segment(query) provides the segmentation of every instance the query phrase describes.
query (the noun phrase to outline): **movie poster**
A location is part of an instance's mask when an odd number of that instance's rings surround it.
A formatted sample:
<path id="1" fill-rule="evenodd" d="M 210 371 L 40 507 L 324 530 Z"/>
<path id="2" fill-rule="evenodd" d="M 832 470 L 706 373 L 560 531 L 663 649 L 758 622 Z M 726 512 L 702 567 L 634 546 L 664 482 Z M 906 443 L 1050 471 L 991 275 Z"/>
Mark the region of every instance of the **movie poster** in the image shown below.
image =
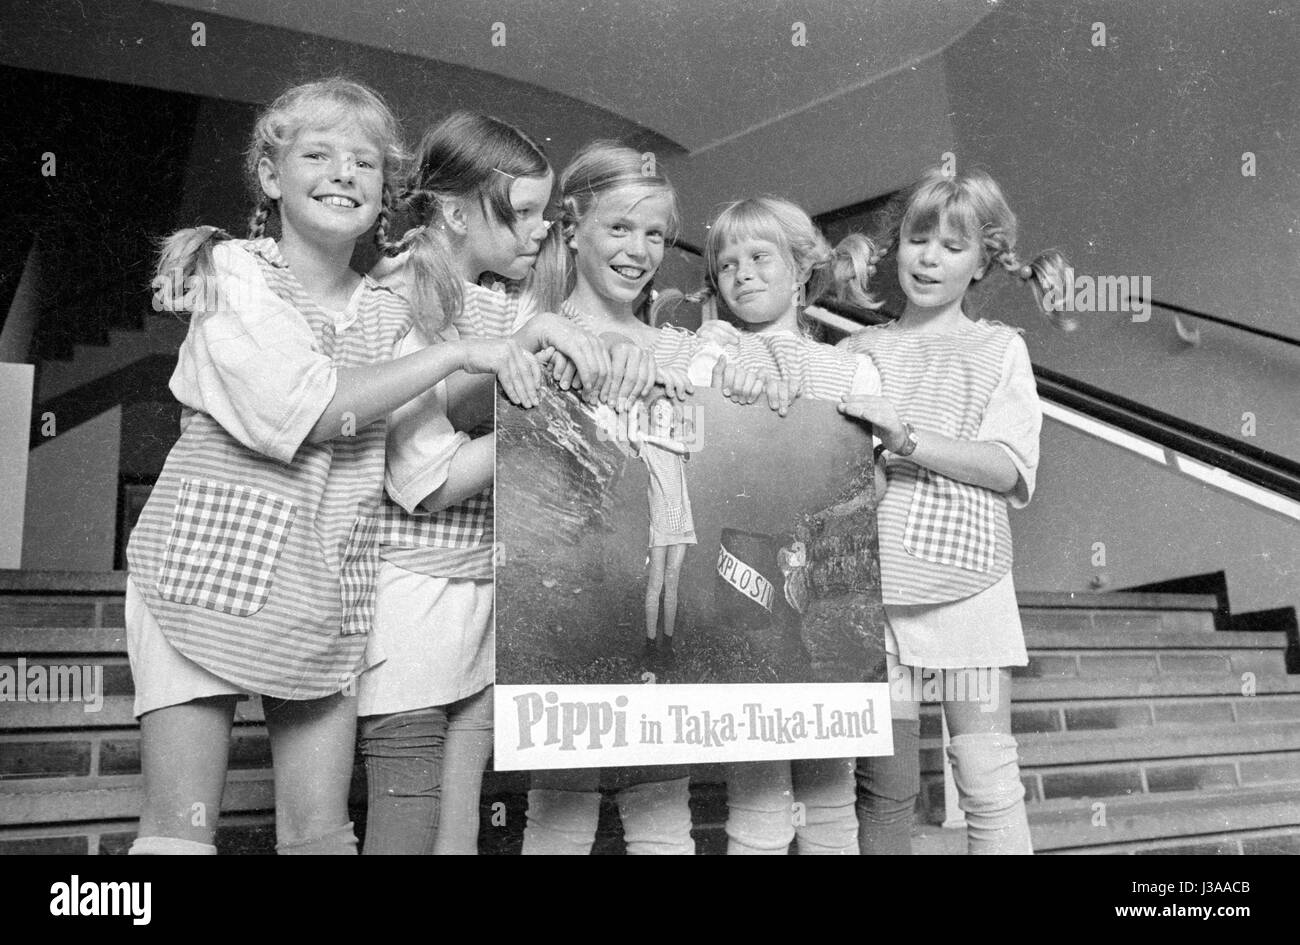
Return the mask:
<path id="1" fill-rule="evenodd" d="M 624 413 L 583 403 L 576 394 L 547 388 L 539 407 L 524 411 L 498 397 L 496 496 L 497 665 L 495 767 L 505 770 L 859 756 L 892 752 L 869 431 L 825 402 L 797 401 L 783 418 L 763 402 L 738 406 L 708 388 L 680 402 L 653 395 Z"/>

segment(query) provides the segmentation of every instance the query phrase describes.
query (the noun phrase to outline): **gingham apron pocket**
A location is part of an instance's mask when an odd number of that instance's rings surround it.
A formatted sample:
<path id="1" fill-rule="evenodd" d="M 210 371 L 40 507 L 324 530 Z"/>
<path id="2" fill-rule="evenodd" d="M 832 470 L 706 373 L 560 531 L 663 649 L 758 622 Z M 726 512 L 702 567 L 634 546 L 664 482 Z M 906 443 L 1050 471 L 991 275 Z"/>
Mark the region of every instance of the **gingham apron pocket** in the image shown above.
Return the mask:
<path id="1" fill-rule="evenodd" d="M 343 551 L 340 573 L 340 586 L 342 610 L 342 635 L 367 634 L 373 625 L 379 557 L 379 520 L 376 514 L 367 512 L 361 514 L 353 524 L 347 544 Z"/>
<path id="2" fill-rule="evenodd" d="M 157 586 L 163 599 L 239 616 L 255 615 L 266 604 L 271 591 L 275 566 L 296 511 L 293 503 L 269 493 L 240 485 L 195 479 L 182 479 Z"/>
<path id="3" fill-rule="evenodd" d="M 996 539 L 993 497 L 988 490 L 921 469 L 917 478 L 905 526 L 903 544 L 908 554 L 923 560 L 977 572 L 989 572 L 995 564 Z"/>

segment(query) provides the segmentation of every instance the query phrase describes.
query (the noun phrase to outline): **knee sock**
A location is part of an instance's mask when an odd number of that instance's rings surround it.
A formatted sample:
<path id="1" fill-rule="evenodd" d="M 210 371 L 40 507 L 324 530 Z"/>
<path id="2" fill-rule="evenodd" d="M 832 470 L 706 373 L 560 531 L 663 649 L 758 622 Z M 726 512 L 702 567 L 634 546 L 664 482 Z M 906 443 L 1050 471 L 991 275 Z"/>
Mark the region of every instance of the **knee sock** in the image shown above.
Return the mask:
<path id="1" fill-rule="evenodd" d="M 278 842 L 276 848 L 277 855 L 356 855 L 358 843 L 353 830 L 353 824 L 350 822 L 324 834 L 307 839 Z"/>
<path id="2" fill-rule="evenodd" d="M 216 855 L 217 851 L 215 845 L 177 838 L 167 837 L 151 836 L 149 837 L 137 837 L 128 850 L 128 855 Z"/>
<path id="3" fill-rule="evenodd" d="M 574 791 L 547 789 L 533 789 L 528 792 L 528 805 L 522 851 L 522 855 L 590 855 L 595 838 L 599 816 L 600 793 L 596 791 Z"/>
<path id="4" fill-rule="evenodd" d="M 959 805 L 967 816 L 968 853 L 973 854 L 1032 854 L 1032 849 L 1024 800 L 1024 789 L 1020 780 L 1015 739 L 1010 734 L 996 733 L 957 735 L 951 739 L 949 754 L 953 764 L 953 776 L 960 794 Z"/>
<path id="5" fill-rule="evenodd" d="M 386 854 L 428 855 L 432 854 L 439 826 L 444 748 L 448 724 L 445 711 L 439 707 L 378 716 L 369 716 L 361 718 L 359 745 L 367 773 L 368 807 L 365 853 L 369 855 Z"/>
<path id="6" fill-rule="evenodd" d="M 728 837 L 727 855 L 787 855 L 789 846 L 795 837 L 795 801 L 788 761 L 736 762 L 727 766 L 727 797 L 728 811 L 725 829 Z"/>
<path id="7" fill-rule="evenodd" d="M 859 826 L 855 811 L 854 759 L 793 760 L 795 811 L 794 824 L 799 855 L 859 855 Z"/>
<path id="8" fill-rule="evenodd" d="M 691 835 L 691 817 L 689 805 L 689 776 L 666 781 L 650 782 L 632 785 L 619 791 L 617 797 L 628 855 L 695 855 L 695 845 Z"/>
<path id="9" fill-rule="evenodd" d="M 892 756 L 860 757 L 857 767 L 858 792 L 857 800 L 860 851 L 862 855 L 910 855 L 912 851 L 911 839 L 915 805 L 920 789 L 919 756 L 919 719 L 894 719 L 892 727 L 894 752 Z"/>

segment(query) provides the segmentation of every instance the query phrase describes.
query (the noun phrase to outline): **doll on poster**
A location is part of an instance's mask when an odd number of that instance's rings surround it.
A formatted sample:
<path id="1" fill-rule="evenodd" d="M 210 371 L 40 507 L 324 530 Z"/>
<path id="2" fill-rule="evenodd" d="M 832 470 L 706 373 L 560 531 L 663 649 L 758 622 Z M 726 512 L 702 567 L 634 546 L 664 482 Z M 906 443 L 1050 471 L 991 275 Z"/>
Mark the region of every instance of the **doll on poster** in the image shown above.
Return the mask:
<path id="1" fill-rule="evenodd" d="M 650 524 L 649 545 L 649 568 L 645 598 L 646 654 L 651 660 L 660 655 L 671 661 L 680 575 L 687 548 L 697 543 L 686 480 L 685 465 L 690 456 L 675 404 L 668 397 L 660 397 L 649 404 L 647 430 L 641 431 L 641 401 L 637 401 L 628 415 L 628 442 L 646 465 L 648 476 L 647 493 Z M 663 636 L 656 640 L 662 596 Z M 678 432 L 682 439 L 673 439 L 673 432 Z"/>

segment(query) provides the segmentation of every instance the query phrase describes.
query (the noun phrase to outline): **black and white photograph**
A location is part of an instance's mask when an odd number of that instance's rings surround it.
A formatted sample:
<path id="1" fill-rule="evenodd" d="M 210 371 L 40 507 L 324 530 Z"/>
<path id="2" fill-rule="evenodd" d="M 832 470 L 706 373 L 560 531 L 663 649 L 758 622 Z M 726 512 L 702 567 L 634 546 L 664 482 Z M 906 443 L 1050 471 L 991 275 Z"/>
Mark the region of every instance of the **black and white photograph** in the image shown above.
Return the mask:
<path id="1" fill-rule="evenodd" d="M 1300 5 L 1285 0 L 15 0 L 0 10 L 0 165 L 6 184 L 0 252 L 0 855 L 1300 855 Z M 1080 872 L 1112 880 L 1088 905 L 1098 916 L 1248 919 L 1251 888 L 1231 866 L 1162 872 L 1092 859 Z M 147 901 L 101 893 L 75 861 L 34 910 L 54 916 L 147 915 Z"/>

